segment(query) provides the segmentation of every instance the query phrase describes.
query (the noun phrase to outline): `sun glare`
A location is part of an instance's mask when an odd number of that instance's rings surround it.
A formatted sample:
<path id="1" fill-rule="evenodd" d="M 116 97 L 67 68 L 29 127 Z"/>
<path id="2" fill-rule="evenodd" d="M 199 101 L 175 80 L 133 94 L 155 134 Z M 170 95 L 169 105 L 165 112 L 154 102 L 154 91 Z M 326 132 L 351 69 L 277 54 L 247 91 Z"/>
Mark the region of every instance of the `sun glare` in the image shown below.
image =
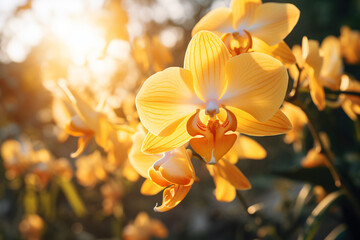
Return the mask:
<path id="1" fill-rule="evenodd" d="M 59 19 L 52 27 L 52 31 L 55 35 L 60 41 L 66 49 L 71 56 L 71 60 L 78 65 L 83 65 L 91 58 L 96 58 L 101 56 L 105 46 L 106 42 L 104 36 L 104 31 L 101 29 L 88 23 L 90 21 L 73 19 L 69 19 Z"/>

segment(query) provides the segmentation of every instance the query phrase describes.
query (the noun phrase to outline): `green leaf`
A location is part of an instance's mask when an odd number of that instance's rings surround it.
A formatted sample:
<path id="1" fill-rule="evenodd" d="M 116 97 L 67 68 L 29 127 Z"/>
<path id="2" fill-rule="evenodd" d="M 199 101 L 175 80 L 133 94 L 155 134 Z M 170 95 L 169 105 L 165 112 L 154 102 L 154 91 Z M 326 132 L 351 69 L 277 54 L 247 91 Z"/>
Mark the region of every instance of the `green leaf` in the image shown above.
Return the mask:
<path id="1" fill-rule="evenodd" d="M 58 182 L 68 201 L 75 213 L 78 217 L 84 217 L 87 213 L 87 211 L 83 202 L 75 188 L 71 181 L 68 180 L 60 177 L 58 180 Z"/>
<path id="2" fill-rule="evenodd" d="M 44 190 L 39 193 L 40 207 L 42 210 L 44 214 L 44 217 L 45 215 L 48 219 L 51 214 L 51 197 L 50 193 Z"/>
<path id="3" fill-rule="evenodd" d="M 349 236 L 345 225 L 343 224 L 340 225 L 336 227 L 336 228 L 332 230 L 326 238 L 326 240 L 341 240 L 350 239 L 350 236 Z"/>
<path id="4" fill-rule="evenodd" d="M 313 189 L 313 186 L 309 184 L 305 184 L 299 193 L 297 198 L 295 202 L 294 209 L 294 215 L 295 219 L 298 219 L 300 216 L 302 211 L 310 196 Z"/>
<path id="5" fill-rule="evenodd" d="M 32 187 L 27 187 L 26 190 L 24 198 L 24 204 L 25 212 L 28 214 L 33 214 L 37 212 L 38 201 L 36 192 L 35 191 Z"/>
<path id="6" fill-rule="evenodd" d="M 337 191 L 331 193 L 324 198 L 315 208 L 312 212 L 310 216 L 307 218 L 304 229 L 303 234 L 300 235 L 298 239 L 309 240 L 313 239 L 317 231 L 329 210 L 340 198 L 344 195 L 342 191 Z"/>

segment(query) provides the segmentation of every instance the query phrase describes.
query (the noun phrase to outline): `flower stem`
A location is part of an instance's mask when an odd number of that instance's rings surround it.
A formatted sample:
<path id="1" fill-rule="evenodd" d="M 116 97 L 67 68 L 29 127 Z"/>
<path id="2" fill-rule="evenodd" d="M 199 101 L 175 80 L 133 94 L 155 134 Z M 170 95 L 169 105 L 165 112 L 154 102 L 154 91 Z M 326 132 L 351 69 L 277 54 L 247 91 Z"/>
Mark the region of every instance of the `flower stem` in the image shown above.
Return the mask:
<path id="1" fill-rule="evenodd" d="M 315 127 L 313 118 L 309 113 L 304 105 L 299 101 L 292 101 L 292 103 L 298 106 L 303 110 L 306 115 L 308 119 L 308 126 L 311 133 L 313 137 L 315 142 L 321 147 L 321 151 L 326 157 L 327 161 L 327 165 L 335 181 L 335 185 L 343 190 L 350 203 L 352 204 L 358 216 L 360 216 L 360 205 L 357 197 L 352 191 L 353 187 L 349 181 L 343 176 L 341 174 L 336 167 L 333 155 L 330 150 L 326 146 L 317 131 Z"/>

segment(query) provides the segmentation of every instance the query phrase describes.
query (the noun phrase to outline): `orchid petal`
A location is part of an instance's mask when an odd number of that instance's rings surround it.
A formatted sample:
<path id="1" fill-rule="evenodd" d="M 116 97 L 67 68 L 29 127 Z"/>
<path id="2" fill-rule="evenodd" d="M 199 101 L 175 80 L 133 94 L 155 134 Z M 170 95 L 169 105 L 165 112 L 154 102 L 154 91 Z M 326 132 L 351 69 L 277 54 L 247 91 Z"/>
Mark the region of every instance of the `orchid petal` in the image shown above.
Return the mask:
<path id="1" fill-rule="evenodd" d="M 143 183 L 141 187 L 140 192 L 144 195 L 155 195 L 164 189 L 164 188 L 159 186 L 149 179 L 146 179 Z"/>
<path id="2" fill-rule="evenodd" d="M 220 176 L 218 171 L 217 165 L 206 165 L 209 171 L 209 172 L 213 178 L 215 185 L 215 193 L 214 191 L 217 200 L 220 201 L 225 202 L 229 202 L 233 201 L 236 196 L 236 190 L 234 186 L 225 179 Z"/>
<path id="3" fill-rule="evenodd" d="M 311 97 L 314 103 L 321 112 L 324 109 L 326 104 L 325 99 L 325 92 L 323 87 L 321 83 L 320 84 L 320 80 L 316 75 L 315 77 L 315 73 L 312 73 L 309 86 L 310 92 Z M 314 71 L 309 71 L 312 72 L 313 72 Z M 314 69 L 309 69 L 312 70 Z"/>
<path id="4" fill-rule="evenodd" d="M 321 50 L 323 58 L 323 62 L 320 74 L 322 78 L 324 85 L 334 90 L 339 89 L 341 80 L 341 75 L 343 71 L 343 66 L 341 54 L 341 47 L 339 39 L 333 36 L 327 36 L 322 42 L 321 46 Z"/>
<path id="5" fill-rule="evenodd" d="M 257 7 L 261 5 L 261 0 L 233 0 L 230 5 L 231 10 L 232 8 L 233 18 L 233 25 L 235 29 L 240 28 L 244 28 L 250 25 L 253 21 L 254 17 Z"/>
<path id="6" fill-rule="evenodd" d="M 224 93 L 227 83 L 225 77 L 225 64 L 230 58 L 230 54 L 221 39 L 212 32 L 202 31 L 194 35 L 188 46 L 185 57 L 184 68 L 191 71 L 193 78 L 194 89 L 198 97 L 205 102 L 208 100 L 218 100 Z"/>
<path id="7" fill-rule="evenodd" d="M 164 158 L 159 161 L 163 162 L 161 164 L 157 170 L 156 162 L 154 165 L 154 169 L 159 171 L 162 177 L 168 181 L 174 184 L 187 185 L 191 185 L 193 182 L 194 170 L 192 169 L 192 165 L 189 164 L 190 160 L 185 149 L 175 149 L 171 151 L 166 153 L 165 154 Z"/>
<path id="8" fill-rule="evenodd" d="M 80 119 L 77 115 L 73 117 L 72 118 L 70 122 L 71 123 L 66 124 L 65 127 L 65 131 L 69 134 L 75 137 L 80 137 L 87 134 L 89 135 L 94 133 L 92 130 L 88 129 L 85 125 Z"/>
<path id="9" fill-rule="evenodd" d="M 155 212 L 165 212 L 170 210 L 178 205 L 185 197 L 189 191 L 192 185 L 188 186 L 178 185 L 174 185 L 165 189 L 163 193 L 163 201 L 162 205 L 158 207 L 156 206 L 154 209 Z"/>
<path id="10" fill-rule="evenodd" d="M 184 119 L 178 126 L 173 133 L 165 137 L 163 137 L 157 136 L 149 132 L 146 136 L 142 146 L 142 151 L 149 154 L 158 154 L 163 152 L 167 152 L 183 145 L 191 139 L 191 137 L 188 133 L 186 129 L 186 125 L 188 120 L 190 116 Z"/>
<path id="11" fill-rule="evenodd" d="M 259 52 L 264 53 L 273 57 L 277 59 L 283 63 L 284 65 L 288 65 L 288 66 L 292 64 L 296 61 L 295 57 L 291 50 L 288 46 L 284 41 L 282 41 L 276 45 L 270 46 L 266 43 L 260 39 L 255 37 L 252 37 L 253 45 L 252 49 L 256 52 Z"/>
<path id="12" fill-rule="evenodd" d="M 217 8 L 211 11 L 204 16 L 195 26 L 192 31 L 192 36 L 193 36 L 197 33 L 202 30 L 206 30 L 211 31 L 219 35 L 219 36 L 223 33 L 225 33 L 232 30 L 233 29 L 232 25 L 233 19 L 231 9 L 221 7 L 223 8 Z"/>
<path id="13" fill-rule="evenodd" d="M 299 67 L 299 68 L 303 68 L 305 63 L 303 58 L 302 47 L 299 45 L 295 45 L 292 47 L 292 51 L 296 59 L 296 62 Z"/>
<path id="14" fill-rule="evenodd" d="M 292 126 L 290 121 L 284 113 L 280 109 L 275 113 L 273 117 L 266 121 L 262 122 L 257 120 L 249 114 L 237 108 L 231 107 L 227 107 L 229 111 L 233 112 L 236 117 L 237 121 L 237 131 L 244 134 L 255 136 L 268 136 L 284 134 L 292 129 Z M 220 120 L 225 119 L 225 114 L 218 114 Z"/>
<path id="15" fill-rule="evenodd" d="M 243 135 L 239 135 L 231 150 L 224 157 L 224 159 L 228 160 L 231 164 L 235 164 L 238 160 L 239 158 L 242 159 L 263 159 L 265 158 L 267 154 L 265 149 L 258 143 L 254 140 L 248 137 Z"/>
<path id="16" fill-rule="evenodd" d="M 298 21 L 300 14 L 299 9 L 292 4 L 272 3 L 266 3 L 257 7 L 255 13 L 254 20 L 249 28 L 245 29 L 252 35 L 261 39 L 271 46 L 278 43 L 286 37 L 292 30 Z"/>
<path id="17" fill-rule="evenodd" d="M 75 111 L 82 121 L 86 126 L 94 131 L 96 131 L 98 124 L 98 114 L 93 107 L 88 104 L 76 91 L 73 91 L 67 87 L 64 83 L 60 82 L 59 84 L 62 89 L 66 94 L 69 99 L 73 104 Z"/>
<path id="18" fill-rule="evenodd" d="M 139 174 L 144 177 L 146 178 L 150 177 L 148 175 L 149 168 L 150 169 L 156 161 L 163 157 L 163 154 L 151 155 L 145 154 L 141 151 L 141 147 L 146 134 L 142 131 L 138 131 L 133 135 L 132 139 L 133 141 L 133 145 L 130 150 L 129 155 L 129 160 L 132 165 Z"/>
<path id="19" fill-rule="evenodd" d="M 132 182 L 136 182 L 139 178 L 139 175 L 135 169 L 130 163 L 131 162 L 127 161 L 123 164 L 122 169 L 122 175 L 128 180 Z"/>
<path id="20" fill-rule="evenodd" d="M 323 58 L 320 54 L 319 42 L 315 40 L 308 40 L 308 38 L 307 37 L 303 37 L 302 43 L 303 59 L 304 59 L 306 64 L 309 66 L 314 70 L 313 74 L 318 77 L 319 77 L 321 69 L 323 62 Z"/>
<path id="21" fill-rule="evenodd" d="M 78 147 L 76 151 L 70 155 L 72 158 L 76 158 L 80 156 L 84 151 L 86 147 L 89 143 L 93 136 L 93 134 L 86 134 L 78 138 Z"/>
<path id="22" fill-rule="evenodd" d="M 153 182 L 161 187 L 166 187 L 172 184 L 164 178 L 162 176 L 160 172 L 156 170 L 153 167 L 149 169 L 148 173 L 149 177 Z"/>
<path id="23" fill-rule="evenodd" d="M 192 113 L 196 110 L 194 94 L 192 91 L 192 79 L 191 72 L 181 68 L 173 67 L 164 70 L 153 75 L 145 81 L 136 98 L 136 105 L 140 119 L 143 124 L 152 134 L 160 136 L 166 136 L 174 132 L 176 128 L 183 120 L 186 116 Z"/>
<path id="24" fill-rule="evenodd" d="M 230 59 L 226 65 L 226 73 L 228 81 L 227 91 L 221 100 L 221 102 L 227 106 L 231 106 L 236 107 L 250 114 L 259 121 L 266 121 L 272 117 L 280 107 L 285 97 L 288 83 L 288 76 L 287 71 L 281 62 L 266 54 L 253 52 L 241 54 Z"/>
<path id="25" fill-rule="evenodd" d="M 237 189 L 242 190 L 251 188 L 251 184 L 248 180 L 238 168 L 234 165 L 230 163 L 225 160 L 221 159 L 216 165 L 217 170 L 219 175 L 230 183 Z"/>

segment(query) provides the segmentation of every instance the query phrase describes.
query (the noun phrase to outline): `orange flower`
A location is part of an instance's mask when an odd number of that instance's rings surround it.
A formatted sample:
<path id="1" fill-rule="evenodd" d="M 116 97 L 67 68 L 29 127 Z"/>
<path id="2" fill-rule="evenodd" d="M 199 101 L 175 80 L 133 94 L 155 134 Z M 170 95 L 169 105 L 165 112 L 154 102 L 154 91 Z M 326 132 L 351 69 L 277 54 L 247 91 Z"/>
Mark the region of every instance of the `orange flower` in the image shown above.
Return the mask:
<path id="1" fill-rule="evenodd" d="M 233 0 L 230 5 L 230 8 L 218 8 L 211 11 L 206 15 L 197 23 L 192 32 L 193 35 L 202 30 L 207 30 L 215 32 L 222 38 L 232 54 L 237 55 L 241 53 L 252 51 L 265 53 L 273 56 L 281 61 L 285 64 L 291 64 L 295 62 L 295 59 L 289 48 L 283 40 L 291 31 L 296 24 L 299 18 L 300 12 L 293 4 L 269 3 L 262 4 L 261 0 Z"/>
<path id="2" fill-rule="evenodd" d="M 242 133 L 256 136 L 275 135 L 285 133 L 291 129 L 291 124 L 287 118 L 279 109 L 284 99 L 287 87 L 288 79 L 285 67 L 277 60 L 265 54 L 259 53 L 246 53 L 231 58 L 229 53 L 221 39 L 211 32 L 201 31 L 194 36 L 187 49 L 183 68 L 172 67 L 153 75 L 145 81 L 136 98 L 136 104 L 140 119 L 149 132 L 144 141 L 142 150 L 150 154 L 156 154 L 169 151 L 184 144 L 189 141 L 193 149 L 202 156 L 207 163 L 216 163 L 232 146 L 238 137 L 232 132 L 236 130 Z"/>
<path id="3" fill-rule="evenodd" d="M 163 223 L 158 220 L 149 218 L 149 216 L 144 212 L 140 212 L 137 216 L 134 222 L 131 223 L 127 225 L 124 229 L 123 234 L 123 238 L 126 240 L 147 240 L 151 239 L 151 237 L 161 238 L 165 238 L 168 236 L 168 232 L 166 228 L 163 224 Z"/>

